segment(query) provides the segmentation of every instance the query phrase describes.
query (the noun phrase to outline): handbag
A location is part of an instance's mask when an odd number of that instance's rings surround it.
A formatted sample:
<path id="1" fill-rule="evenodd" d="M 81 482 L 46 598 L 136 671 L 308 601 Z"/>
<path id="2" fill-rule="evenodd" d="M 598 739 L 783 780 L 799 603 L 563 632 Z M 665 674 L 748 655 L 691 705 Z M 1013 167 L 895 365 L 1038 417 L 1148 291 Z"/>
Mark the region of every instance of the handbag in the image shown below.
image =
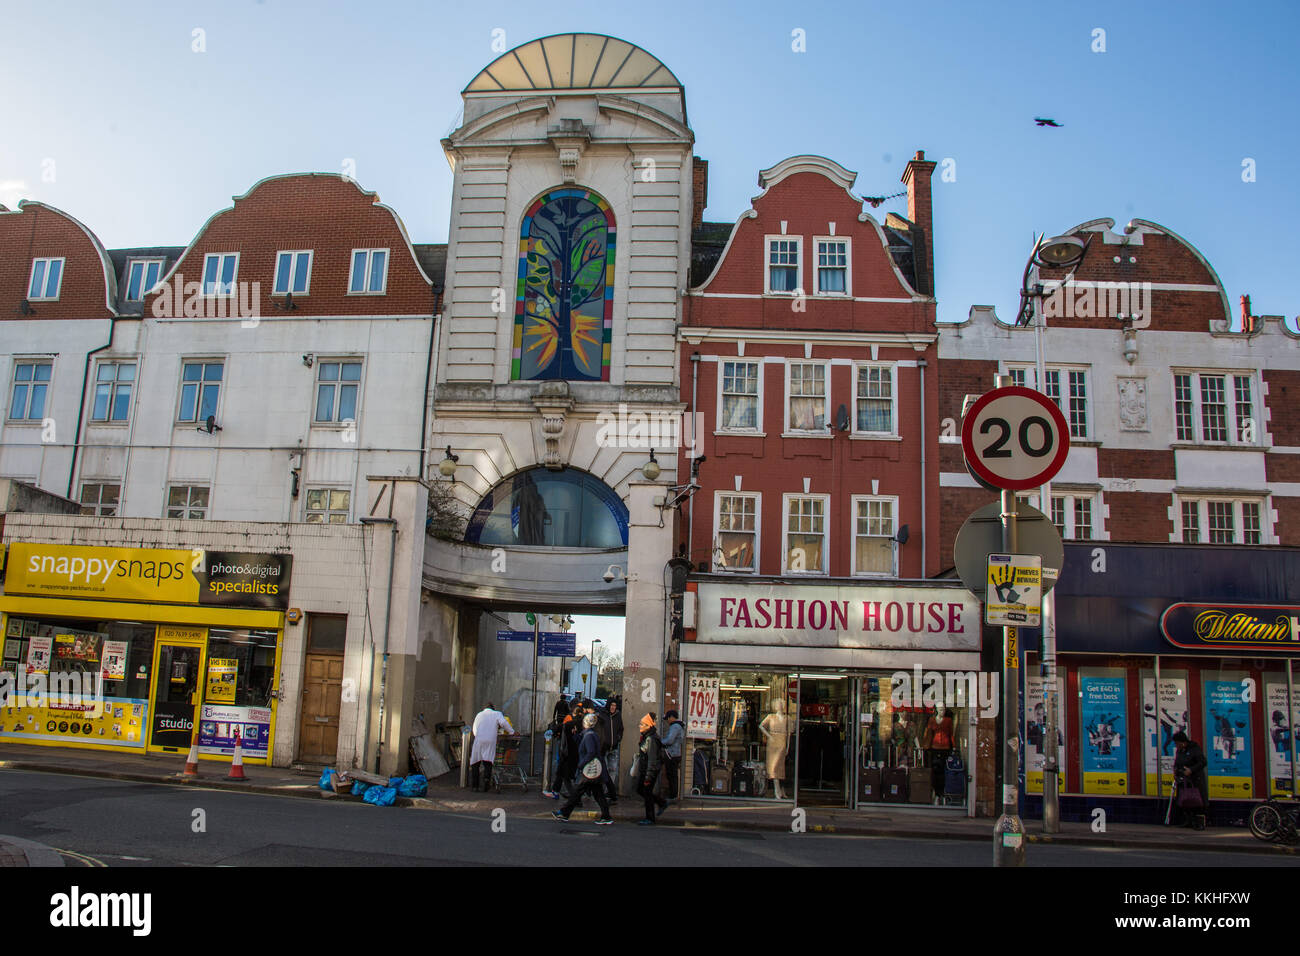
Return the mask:
<path id="1" fill-rule="evenodd" d="M 603 771 L 603 766 L 599 758 L 592 758 L 588 763 L 584 765 L 581 771 L 583 777 L 588 780 L 594 780 L 600 777 Z"/>
<path id="2" fill-rule="evenodd" d="M 1203 810 L 1205 805 L 1200 790 L 1189 781 L 1179 781 L 1177 801 L 1179 808 L 1185 810 Z"/>

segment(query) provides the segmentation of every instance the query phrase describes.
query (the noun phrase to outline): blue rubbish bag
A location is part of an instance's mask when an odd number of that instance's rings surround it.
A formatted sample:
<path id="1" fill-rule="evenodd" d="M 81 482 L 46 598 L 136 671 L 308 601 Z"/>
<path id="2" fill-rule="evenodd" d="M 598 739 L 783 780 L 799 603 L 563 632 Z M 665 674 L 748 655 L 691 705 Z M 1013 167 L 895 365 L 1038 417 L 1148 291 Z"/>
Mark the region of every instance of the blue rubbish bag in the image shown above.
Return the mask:
<path id="1" fill-rule="evenodd" d="M 327 791 L 332 790 L 331 778 L 332 770 L 327 767 L 323 771 L 319 781 L 319 788 Z"/>
<path id="2" fill-rule="evenodd" d="M 396 789 L 400 787 L 403 781 L 403 777 L 397 776 L 389 778 L 388 787 Z"/>
<path id="3" fill-rule="evenodd" d="M 427 793 L 427 778 L 421 774 L 413 774 L 407 776 L 398 788 L 399 796 L 408 798 L 417 797 L 424 797 Z"/>
<path id="4" fill-rule="evenodd" d="M 357 796 L 364 796 L 371 785 L 359 780 L 354 782 L 352 789 L 352 795 Z"/>
<path id="5" fill-rule="evenodd" d="M 397 789 L 390 787 L 371 786 L 367 791 L 363 798 L 364 802 L 380 807 L 393 806 L 395 803 L 397 795 Z"/>

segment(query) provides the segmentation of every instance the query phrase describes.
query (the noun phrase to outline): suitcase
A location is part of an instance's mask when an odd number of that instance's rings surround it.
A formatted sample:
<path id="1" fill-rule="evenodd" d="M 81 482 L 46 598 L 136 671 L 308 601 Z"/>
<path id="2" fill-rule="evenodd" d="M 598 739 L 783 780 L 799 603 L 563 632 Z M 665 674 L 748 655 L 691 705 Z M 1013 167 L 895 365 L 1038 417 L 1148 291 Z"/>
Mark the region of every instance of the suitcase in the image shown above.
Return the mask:
<path id="1" fill-rule="evenodd" d="M 909 771 L 905 766 L 886 769 L 882 776 L 882 800 L 886 802 L 901 803 L 906 803 L 908 799 Z"/>
<path id="2" fill-rule="evenodd" d="M 749 797 L 755 796 L 756 782 L 754 771 L 752 767 L 741 765 L 732 771 L 731 788 L 731 793 L 736 796 Z"/>
<path id="3" fill-rule="evenodd" d="M 719 764 L 711 768 L 709 793 L 716 795 L 730 795 L 732 788 L 732 777 L 731 770 L 724 764 Z"/>
<path id="4" fill-rule="evenodd" d="M 862 768 L 859 773 L 860 800 L 864 802 L 879 802 L 882 798 L 882 772 L 878 767 Z"/>
<path id="5" fill-rule="evenodd" d="M 933 792 L 932 771 L 928 768 L 921 766 L 914 766 L 908 770 L 908 802 L 914 804 L 928 804 L 932 802 Z"/>
<path id="6" fill-rule="evenodd" d="M 946 798 L 956 798 L 959 803 L 966 796 L 967 778 L 963 760 L 955 749 L 946 761 L 944 781 L 944 793 Z"/>
<path id="7" fill-rule="evenodd" d="M 702 748 L 694 750 L 692 769 L 692 793 L 698 795 L 708 793 L 711 773 L 711 762 L 708 752 Z"/>
<path id="8" fill-rule="evenodd" d="M 767 790 L 767 777 L 765 765 L 755 760 L 745 762 L 744 766 L 753 770 L 754 778 L 754 791 L 753 795 L 760 797 L 765 795 Z"/>

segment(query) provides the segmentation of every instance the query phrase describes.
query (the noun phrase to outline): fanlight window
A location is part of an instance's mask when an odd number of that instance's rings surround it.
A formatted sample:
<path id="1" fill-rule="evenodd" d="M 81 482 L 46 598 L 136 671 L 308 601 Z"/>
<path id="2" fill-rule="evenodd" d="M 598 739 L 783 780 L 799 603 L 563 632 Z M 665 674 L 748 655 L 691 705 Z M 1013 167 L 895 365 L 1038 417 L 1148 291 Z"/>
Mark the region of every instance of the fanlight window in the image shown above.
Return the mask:
<path id="1" fill-rule="evenodd" d="M 515 545 L 587 548 L 626 548 L 628 535 L 628 510 L 617 494 L 597 478 L 576 468 L 554 471 L 544 468 L 534 468 L 515 475 L 497 485 L 480 502 L 468 524 L 465 537 L 466 542 L 493 545 Z"/>

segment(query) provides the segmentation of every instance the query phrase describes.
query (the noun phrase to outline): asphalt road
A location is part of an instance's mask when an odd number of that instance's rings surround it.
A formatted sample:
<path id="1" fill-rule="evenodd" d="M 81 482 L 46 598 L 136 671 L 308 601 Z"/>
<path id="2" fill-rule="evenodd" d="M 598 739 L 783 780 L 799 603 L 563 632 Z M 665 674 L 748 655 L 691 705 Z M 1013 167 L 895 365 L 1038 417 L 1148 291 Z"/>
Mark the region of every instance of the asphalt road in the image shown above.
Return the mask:
<path id="1" fill-rule="evenodd" d="M 991 846 L 984 842 L 902 839 L 809 833 L 799 834 L 668 827 L 649 828 L 623 822 L 609 827 L 505 816 L 503 833 L 488 816 L 393 808 L 380 809 L 354 802 L 314 800 L 19 771 L 0 771 L 0 833 L 35 841 L 63 851 L 69 866 L 395 866 L 554 865 L 572 862 L 646 866 L 991 866 Z M 1295 858 L 1225 853 L 1038 846 L 1027 848 L 1028 866 L 1295 867 Z"/>

